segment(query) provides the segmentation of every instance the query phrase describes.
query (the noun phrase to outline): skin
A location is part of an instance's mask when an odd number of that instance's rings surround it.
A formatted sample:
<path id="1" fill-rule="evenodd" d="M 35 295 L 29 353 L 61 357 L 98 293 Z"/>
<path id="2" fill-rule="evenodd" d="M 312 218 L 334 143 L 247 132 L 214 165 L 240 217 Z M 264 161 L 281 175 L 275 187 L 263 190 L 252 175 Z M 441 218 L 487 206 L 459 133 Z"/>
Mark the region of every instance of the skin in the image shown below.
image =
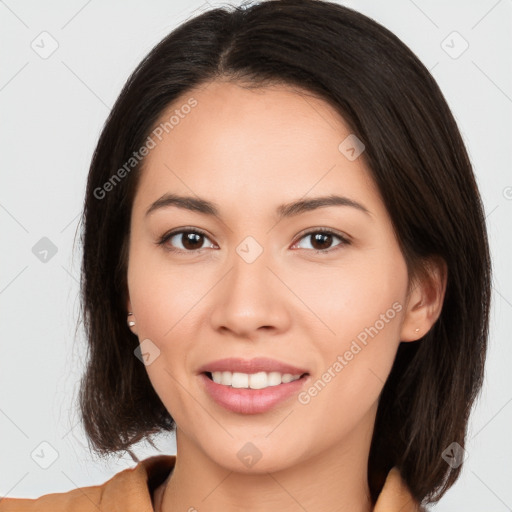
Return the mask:
<path id="1" fill-rule="evenodd" d="M 283 85 L 250 90 L 233 83 L 217 81 L 187 92 L 162 115 L 164 121 L 192 96 L 199 102 L 148 154 L 132 209 L 128 273 L 128 310 L 133 312 L 136 325 L 132 328 L 141 342 L 148 338 L 161 352 L 146 368 L 152 385 L 177 424 L 177 461 L 173 473 L 155 492 L 156 510 L 261 511 L 370 511 L 367 464 L 379 396 L 390 371 L 400 342 L 414 341 L 425 334 L 440 315 L 446 280 L 443 266 L 432 264 L 430 274 L 409 287 L 408 271 L 388 214 L 362 156 L 351 162 L 337 147 L 352 131 L 327 102 Z M 396 303 L 402 308 L 308 404 L 301 404 L 295 396 L 266 413 L 247 415 L 230 412 L 217 405 L 202 388 L 197 368 L 219 358 L 265 356 L 306 368 L 312 376 L 306 388 L 319 379 L 365 328 L 371 326 Z M 323 207 L 278 221 L 275 208 L 283 203 L 333 194 L 343 195 L 364 205 L 369 214 L 349 206 Z M 144 215 L 152 203 L 168 192 L 201 197 L 218 204 L 222 219 L 172 206 Z M 202 251 L 190 249 L 182 235 L 169 239 L 164 247 L 156 243 L 165 233 L 180 228 L 199 228 L 208 234 L 196 244 Z M 250 265 L 235 250 L 250 235 L 264 250 Z M 351 240 L 345 245 L 336 237 L 319 244 L 303 231 L 312 228 L 328 228 Z M 261 453 L 261 459 L 250 468 L 242 464 L 236 453 L 250 440 Z M 166 246 L 183 250 L 180 254 L 167 251 Z M 321 255 L 314 250 L 323 247 L 329 250 Z"/>

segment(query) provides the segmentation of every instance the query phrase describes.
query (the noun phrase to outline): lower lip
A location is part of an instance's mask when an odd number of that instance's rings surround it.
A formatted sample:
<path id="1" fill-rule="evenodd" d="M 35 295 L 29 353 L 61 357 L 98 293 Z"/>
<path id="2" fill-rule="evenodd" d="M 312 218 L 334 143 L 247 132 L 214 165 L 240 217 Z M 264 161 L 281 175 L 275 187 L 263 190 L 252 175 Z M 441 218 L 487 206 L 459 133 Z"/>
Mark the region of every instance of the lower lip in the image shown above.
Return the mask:
<path id="1" fill-rule="evenodd" d="M 203 373 L 199 375 L 209 395 L 214 399 L 216 403 L 228 410 L 233 412 L 245 414 L 252 414 L 263 413 L 271 409 L 299 392 L 309 378 L 309 374 L 291 382 L 269 387 L 262 389 L 257 389 L 235 388 L 216 383 Z"/>

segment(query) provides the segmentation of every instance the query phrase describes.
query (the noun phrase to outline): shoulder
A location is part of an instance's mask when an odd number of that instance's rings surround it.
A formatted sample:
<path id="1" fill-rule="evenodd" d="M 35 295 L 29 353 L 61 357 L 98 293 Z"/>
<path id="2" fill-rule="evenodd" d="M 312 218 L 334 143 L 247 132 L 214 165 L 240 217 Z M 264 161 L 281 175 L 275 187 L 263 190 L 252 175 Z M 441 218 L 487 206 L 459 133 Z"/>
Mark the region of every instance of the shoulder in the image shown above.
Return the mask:
<path id="1" fill-rule="evenodd" d="M 47 494 L 35 499 L 27 499 L 0 497 L 0 512 L 104 512 L 118 510 L 144 512 L 153 512 L 152 499 L 152 491 L 169 473 L 174 466 L 176 456 L 166 455 L 156 455 L 140 461 L 135 467 L 126 469 L 116 474 L 103 484 L 99 485 L 78 488 L 67 492 Z"/>

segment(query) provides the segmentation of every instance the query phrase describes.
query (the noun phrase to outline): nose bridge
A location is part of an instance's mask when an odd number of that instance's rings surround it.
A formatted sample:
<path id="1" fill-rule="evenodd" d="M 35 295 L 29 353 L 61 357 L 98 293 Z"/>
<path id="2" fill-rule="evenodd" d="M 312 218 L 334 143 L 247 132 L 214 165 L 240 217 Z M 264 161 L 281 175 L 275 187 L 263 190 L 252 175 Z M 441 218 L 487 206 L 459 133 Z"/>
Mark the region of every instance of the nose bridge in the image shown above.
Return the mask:
<path id="1" fill-rule="evenodd" d="M 272 274 L 267 267 L 272 266 L 272 256 L 270 250 L 267 250 L 251 237 L 248 237 L 236 247 L 235 253 L 231 259 L 232 270 L 231 277 L 234 294 L 241 292 L 245 295 L 244 290 L 251 291 L 258 300 L 265 297 L 265 293 L 260 297 L 261 293 L 271 288 L 270 278 Z"/>
<path id="2" fill-rule="evenodd" d="M 282 285 L 269 268 L 273 267 L 271 250 L 267 250 L 251 237 L 246 237 L 235 249 L 229 261 L 229 271 L 220 284 L 216 293 L 214 310 L 211 318 L 215 328 L 225 327 L 238 334 L 254 331 L 261 327 L 273 327 L 279 329 L 283 328 L 288 318 L 285 303 L 286 299 L 283 295 Z"/>

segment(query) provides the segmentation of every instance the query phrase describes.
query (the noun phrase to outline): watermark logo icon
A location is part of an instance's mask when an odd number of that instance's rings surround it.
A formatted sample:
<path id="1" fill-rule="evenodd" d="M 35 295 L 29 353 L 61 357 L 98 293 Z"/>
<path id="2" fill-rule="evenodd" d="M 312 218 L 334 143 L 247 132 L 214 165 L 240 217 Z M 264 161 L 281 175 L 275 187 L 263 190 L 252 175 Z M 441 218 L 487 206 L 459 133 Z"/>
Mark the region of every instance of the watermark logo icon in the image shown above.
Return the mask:
<path id="1" fill-rule="evenodd" d="M 262 457 L 262 453 L 252 442 L 248 442 L 238 451 L 237 455 L 240 461 L 246 466 L 250 468 L 256 464 Z"/>
<path id="2" fill-rule="evenodd" d="M 441 43 L 441 48 L 453 59 L 457 59 L 469 48 L 469 44 L 465 38 L 457 31 L 452 31 Z"/>
<path id="3" fill-rule="evenodd" d="M 247 263 L 252 263 L 261 255 L 263 251 L 263 247 L 257 242 L 255 238 L 251 236 L 248 236 L 237 246 L 236 251 L 242 258 Z"/>
<path id="4" fill-rule="evenodd" d="M 467 453 L 461 445 L 456 442 L 452 442 L 442 453 L 442 458 L 447 462 L 450 467 L 454 469 L 459 467 L 464 461 Z"/>
<path id="5" fill-rule="evenodd" d="M 353 161 L 357 159 L 365 150 L 365 146 L 363 142 L 354 134 L 350 134 L 339 144 L 338 149 L 349 161 Z"/>
<path id="6" fill-rule="evenodd" d="M 43 59 L 47 59 L 58 49 L 59 45 L 57 41 L 51 34 L 46 31 L 42 31 L 31 43 L 31 48 Z"/>
<path id="7" fill-rule="evenodd" d="M 31 453 L 31 458 L 43 469 L 47 469 L 58 459 L 59 455 L 58 451 L 49 443 L 46 441 L 42 441 Z"/>
<path id="8" fill-rule="evenodd" d="M 32 253 L 43 263 L 49 262 L 58 251 L 57 246 L 50 240 L 46 237 L 42 237 L 32 248 Z"/>
<path id="9" fill-rule="evenodd" d="M 149 339 L 144 339 L 140 344 L 134 351 L 135 356 L 146 366 L 148 366 L 154 362 L 160 355 L 160 350 L 155 343 L 154 343 Z"/>

